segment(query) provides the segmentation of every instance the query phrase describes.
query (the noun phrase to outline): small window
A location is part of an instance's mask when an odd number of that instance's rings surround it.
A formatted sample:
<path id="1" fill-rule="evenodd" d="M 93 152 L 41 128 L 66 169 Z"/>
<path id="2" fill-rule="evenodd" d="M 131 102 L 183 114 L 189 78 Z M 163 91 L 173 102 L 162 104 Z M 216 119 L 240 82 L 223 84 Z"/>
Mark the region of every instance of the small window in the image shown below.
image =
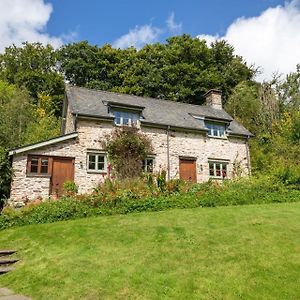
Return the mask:
<path id="1" fill-rule="evenodd" d="M 101 173 L 106 172 L 107 167 L 106 156 L 105 154 L 101 153 L 88 153 L 87 158 L 87 167 L 88 171 L 97 172 Z"/>
<path id="2" fill-rule="evenodd" d="M 226 129 L 225 125 L 217 123 L 205 122 L 205 124 L 208 130 L 208 136 L 217 137 L 225 137 Z"/>
<path id="3" fill-rule="evenodd" d="M 48 175 L 49 173 L 49 159 L 48 157 L 30 156 L 28 158 L 28 163 L 27 172 L 28 174 L 37 175 Z"/>
<path id="4" fill-rule="evenodd" d="M 131 126 L 137 126 L 137 123 L 140 118 L 140 116 L 138 113 L 122 111 L 114 111 L 115 120 L 114 121 L 116 125 Z"/>
<path id="5" fill-rule="evenodd" d="M 228 162 L 214 161 L 209 161 L 209 175 L 210 177 L 221 178 L 227 178 L 227 168 Z"/>
<path id="6" fill-rule="evenodd" d="M 143 161 L 143 165 L 142 167 L 144 172 L 152 173 L 153 172 L 154 164 L 154 158 L 147 158 Z"/>

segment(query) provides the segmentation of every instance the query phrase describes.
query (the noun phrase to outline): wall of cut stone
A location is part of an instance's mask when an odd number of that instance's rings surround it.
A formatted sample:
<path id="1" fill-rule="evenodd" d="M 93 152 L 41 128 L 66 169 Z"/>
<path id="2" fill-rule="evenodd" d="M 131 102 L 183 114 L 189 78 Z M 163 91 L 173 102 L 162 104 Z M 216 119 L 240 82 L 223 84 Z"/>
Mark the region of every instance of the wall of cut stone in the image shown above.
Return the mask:
<path id="1" fill-rule="evenodd" d="M 79 186 L 79 193 L 84 193 L 91 192 L 98 184 L 104 180 L 106 174 L 101 174 L 89 173 L 87 170 L 87 152 L 99 151 L 103 151 L 102 143 L 106 135 L 110 134 L 114 127 L 111 122 L 85 120 L 79 119 L 77 123 L 78 138 L 63 142 L 26 153 L 13 156 L 13 163 L 14 174 L 11 189 L 11 202 L 22 202 L 26 199 L 33 200 L 39 197 L 45 198 L 49 198 L 50 178 L 38 177 L 28 177 L 26 174 L 27 154 L 70 157 L 75 157 L 74 181 Z M 232 178 L 233 164 L 237 160 L 243 169 L 243 174 L 248 174 L 247 144 L 245 139 L 228 137 L 228 139 L 224 139 L 210 138 L 201 133 L 193 133 L 181 131 L 170 131 L 169 135 L 170 155 L 170 172 L 171 178 L 179 178 L 179 157 L 184 156 L 197 158 L 196 162 L 197 170 L 197 178 L 198 182 L 209 180 L 208 158 L 215 159 L 224 159 L 229 160 L 228 169 L 228 175 Z M 143 127 L 142 131 L 152 138 L 153 150 L 155 157 L 154 173 L 163 169 L 167 170 L 167 134 L 166 130 L 162 129 Z"/>

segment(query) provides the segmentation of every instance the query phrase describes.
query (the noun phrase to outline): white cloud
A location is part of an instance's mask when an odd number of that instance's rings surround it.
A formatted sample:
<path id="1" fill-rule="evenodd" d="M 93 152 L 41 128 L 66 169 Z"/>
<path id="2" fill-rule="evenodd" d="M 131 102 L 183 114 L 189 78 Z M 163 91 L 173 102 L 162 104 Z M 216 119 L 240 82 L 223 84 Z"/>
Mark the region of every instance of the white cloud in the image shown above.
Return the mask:
<path id="1" fill-rule="evenodd" d="M 167 27 L 171 33 L 178 34 L 182 31 L 182 23 L 176 23 L 175 20 L 175 16 L 174 12 L 172 12 L 169 17 L 166 21 Z"/>
<path id="2" fill-rule="evenodd" d="M 65 41 L 65 37 L 60 37 L 50 36 L 46 31 L 46 26 L 50 18 L 50 16 L 53 10 L 52 5 L 43 1 L 45 0 L 1 0 L 0 3 L 0 52 L 3 52 L 5 48 L 13 44 L 20 45 L 25 41 L 34 42 L 40 42 L 44 44 L 49 43 L 55 47 L 59 47 Z"/>
<path id="3" fill-rule="evenodd" d="M 163 33 L 179 34 L 182 29 L 182 23 L 175 23 L 175 14 L 172 12 L 166 21 L 166 27 L 159 28 L 151 25 L 153 24 L 148 24 L 141 26 L 137 26 L 133 29 L 130 29 L 129 32 L 123 35 L 119 38 L 113 42 L 113 47 L 118 48 L 126 48 L 132 46 L 138 49 L 142 48 L 144 45 L 152 43 L 157 42 Z"/>
<path id="4" fill-rule="evenodd" d="M 155 42 L 158 38 L 161 33 L 161 29 L 159 28 L 154 27 L 150 24 L 151 25 L 137 26 L 133 29 L 132 29 L 126 34 L 122 36 L 113 43 L 113 46 L 117 48 L 126 48 L 132 46 L 139 48 L 146 44 Z"/>
<path id="5" fill-rule="evenodd" d="M 269 8 L 256 17 L 247 18 L 243 17 L 236 20 L 228 27 L 226 33 L 223 37 L 215 36 L 199 35 L 199 38 L 205 38 L 209 43 L 217 39 L 225 39 L 234 46 L 237 54 L 242 56 L 246 60 L 248 64 L 254 64 L 262 68 L 262 74 L 256 79 L 261 81 L 271 79 L 272 75 L 277 72 L 281 74 L 286 74 L 295 70 L 296 63 L 300 63 L 300 57 L 299 53 L 300 45 L 300 13 L 299 0 L 293 0 L 284 4 L 286 5 Z"/>
<path id="6" fill-rule="evenodd" d="M 201 35 L 196 36 L 200 39 L 202 39 L 206 40 L 207 45 L 210 46 L 211 44 L 212 43 L 220 39 L 219 35 L 214 36 L 210 35 L 201 34 Z"/>

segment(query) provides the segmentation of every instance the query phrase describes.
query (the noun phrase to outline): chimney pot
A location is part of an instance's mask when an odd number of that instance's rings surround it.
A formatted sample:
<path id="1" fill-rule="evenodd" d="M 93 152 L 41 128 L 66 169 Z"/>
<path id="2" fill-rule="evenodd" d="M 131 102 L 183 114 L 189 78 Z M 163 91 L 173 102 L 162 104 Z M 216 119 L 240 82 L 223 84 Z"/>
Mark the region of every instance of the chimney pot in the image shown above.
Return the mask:
<path id="1" fill-rule="evenodd" d="M 222 91 L 214 89 L 212 89 L 208 91 L 204 96 L 206 100 L 206 105 L 216 109 L 222 109 Z"/>

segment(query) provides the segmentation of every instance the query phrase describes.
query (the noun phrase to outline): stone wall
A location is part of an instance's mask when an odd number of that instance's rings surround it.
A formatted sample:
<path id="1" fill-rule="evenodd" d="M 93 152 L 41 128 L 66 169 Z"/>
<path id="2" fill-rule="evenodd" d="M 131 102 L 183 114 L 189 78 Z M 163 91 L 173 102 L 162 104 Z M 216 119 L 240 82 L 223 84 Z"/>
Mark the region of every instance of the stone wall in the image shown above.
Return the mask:
<path id="1" fill-rule="evenodd" d="M 213 159 L 228 160 L 228 177 L 232 179 L 233 171 L 233 162 L 239 162 L 243 171 L 243 175 L 249 175 L 248 160 L 248 145 L 246 139 L 229 137 L 228 139 L 224 138 L 211 138 L 204 135 L 205 134 L 177 131 L 170 131 L 169 135 L 170 167 L 170 178 L 179 178 L 179 158 L 184 156 L 197 158 L 196 162 L 197 174 L 197 181 L 201 182 L 209 180 L 209 175 L 208 158 Z M 144 128 L 143 131 L 152 138 L 155 156 L 155 163 L 154 170 L 164 169 L 167 170 L 167 131 L 162 129 Z"/>
<path id="2" fill-rule="evenodd" d="M 65 129 L 64 135 L 65 134 L 71 133 L 75 131 L 75 127 L 73 115 L 72 115 L 70 110 L 70 106 L 68 106 L 66 114 Z"/>
<path id="3" fill-rule="evenodd" d="M 101 121 L 84 120 L 79 119 L 77 123 L 78 138 L 59 143 L 25 153 L 14 155 L 13 162 L 14 175 L 12 180 L 11 201 L 18 202 L 27 199 L 32 200 L 38 197 L 49 198 L 50 178 L 38 177 L 30 177 L 26 176 L 27 155 L 30 154 L 54 156 L 75 157 L 75 164 L 74 180 L 79 188 L 79 193 L 91 192 L 98 184 L 104 180 L 105 174 L 88 173 L 87 168 L 87 151 L 103 151 L 102 142 L 105 136 L 110 133 L 114 127 L 112 123 Z M 170 158 L 170 178 L 179 178 L 179 156 L 187 156 L 197 158 L 196 162 L 197 168 L 197 178 L 198 182 L 209 180 L 208 158 L 221 159 L 229 160 L 228 171 L 229 178 L 232 176 L 233 163 L 236 159 L 240 162 L 245 174 L 249 174 L 247 156 L 248 146 L 245 139 L 228 137 L 228 139 L 210 138 L 201 133 L 193 133 L 181 131 L 169 131 Z M 155 156 L 154 173 L 162 169 L 167 170 L 167 130 L 145 127 L 140 130 L 151 137 Z"/>
<path id="4" fill-rule="evenodd" d="M 74 181 L 79 187 L 79 193 L 89 192 L 104 179 L 104 174 L 87 173 L 87 150 L 102 150 L 101 142 L 106 134 L 110 133 L 113 127 L 112 124 L 87 121 L 81 121 L 78 125 L 78 139 L 74 139 L 52 145 L 25 153 L 14 155 L 12 165 L 14 172 L 11 185 L 11 191 L 10 200 L 13 202 L 22 202 L 27 199 L 31 201 L 39 197 L 45 198 L 49 197 L 50 183 L 50 177 L 32 176 L 26 175 L 27 158 L 27 154 L 53 156 L 70 157 L 75 158 L 74 175 Z"/>

